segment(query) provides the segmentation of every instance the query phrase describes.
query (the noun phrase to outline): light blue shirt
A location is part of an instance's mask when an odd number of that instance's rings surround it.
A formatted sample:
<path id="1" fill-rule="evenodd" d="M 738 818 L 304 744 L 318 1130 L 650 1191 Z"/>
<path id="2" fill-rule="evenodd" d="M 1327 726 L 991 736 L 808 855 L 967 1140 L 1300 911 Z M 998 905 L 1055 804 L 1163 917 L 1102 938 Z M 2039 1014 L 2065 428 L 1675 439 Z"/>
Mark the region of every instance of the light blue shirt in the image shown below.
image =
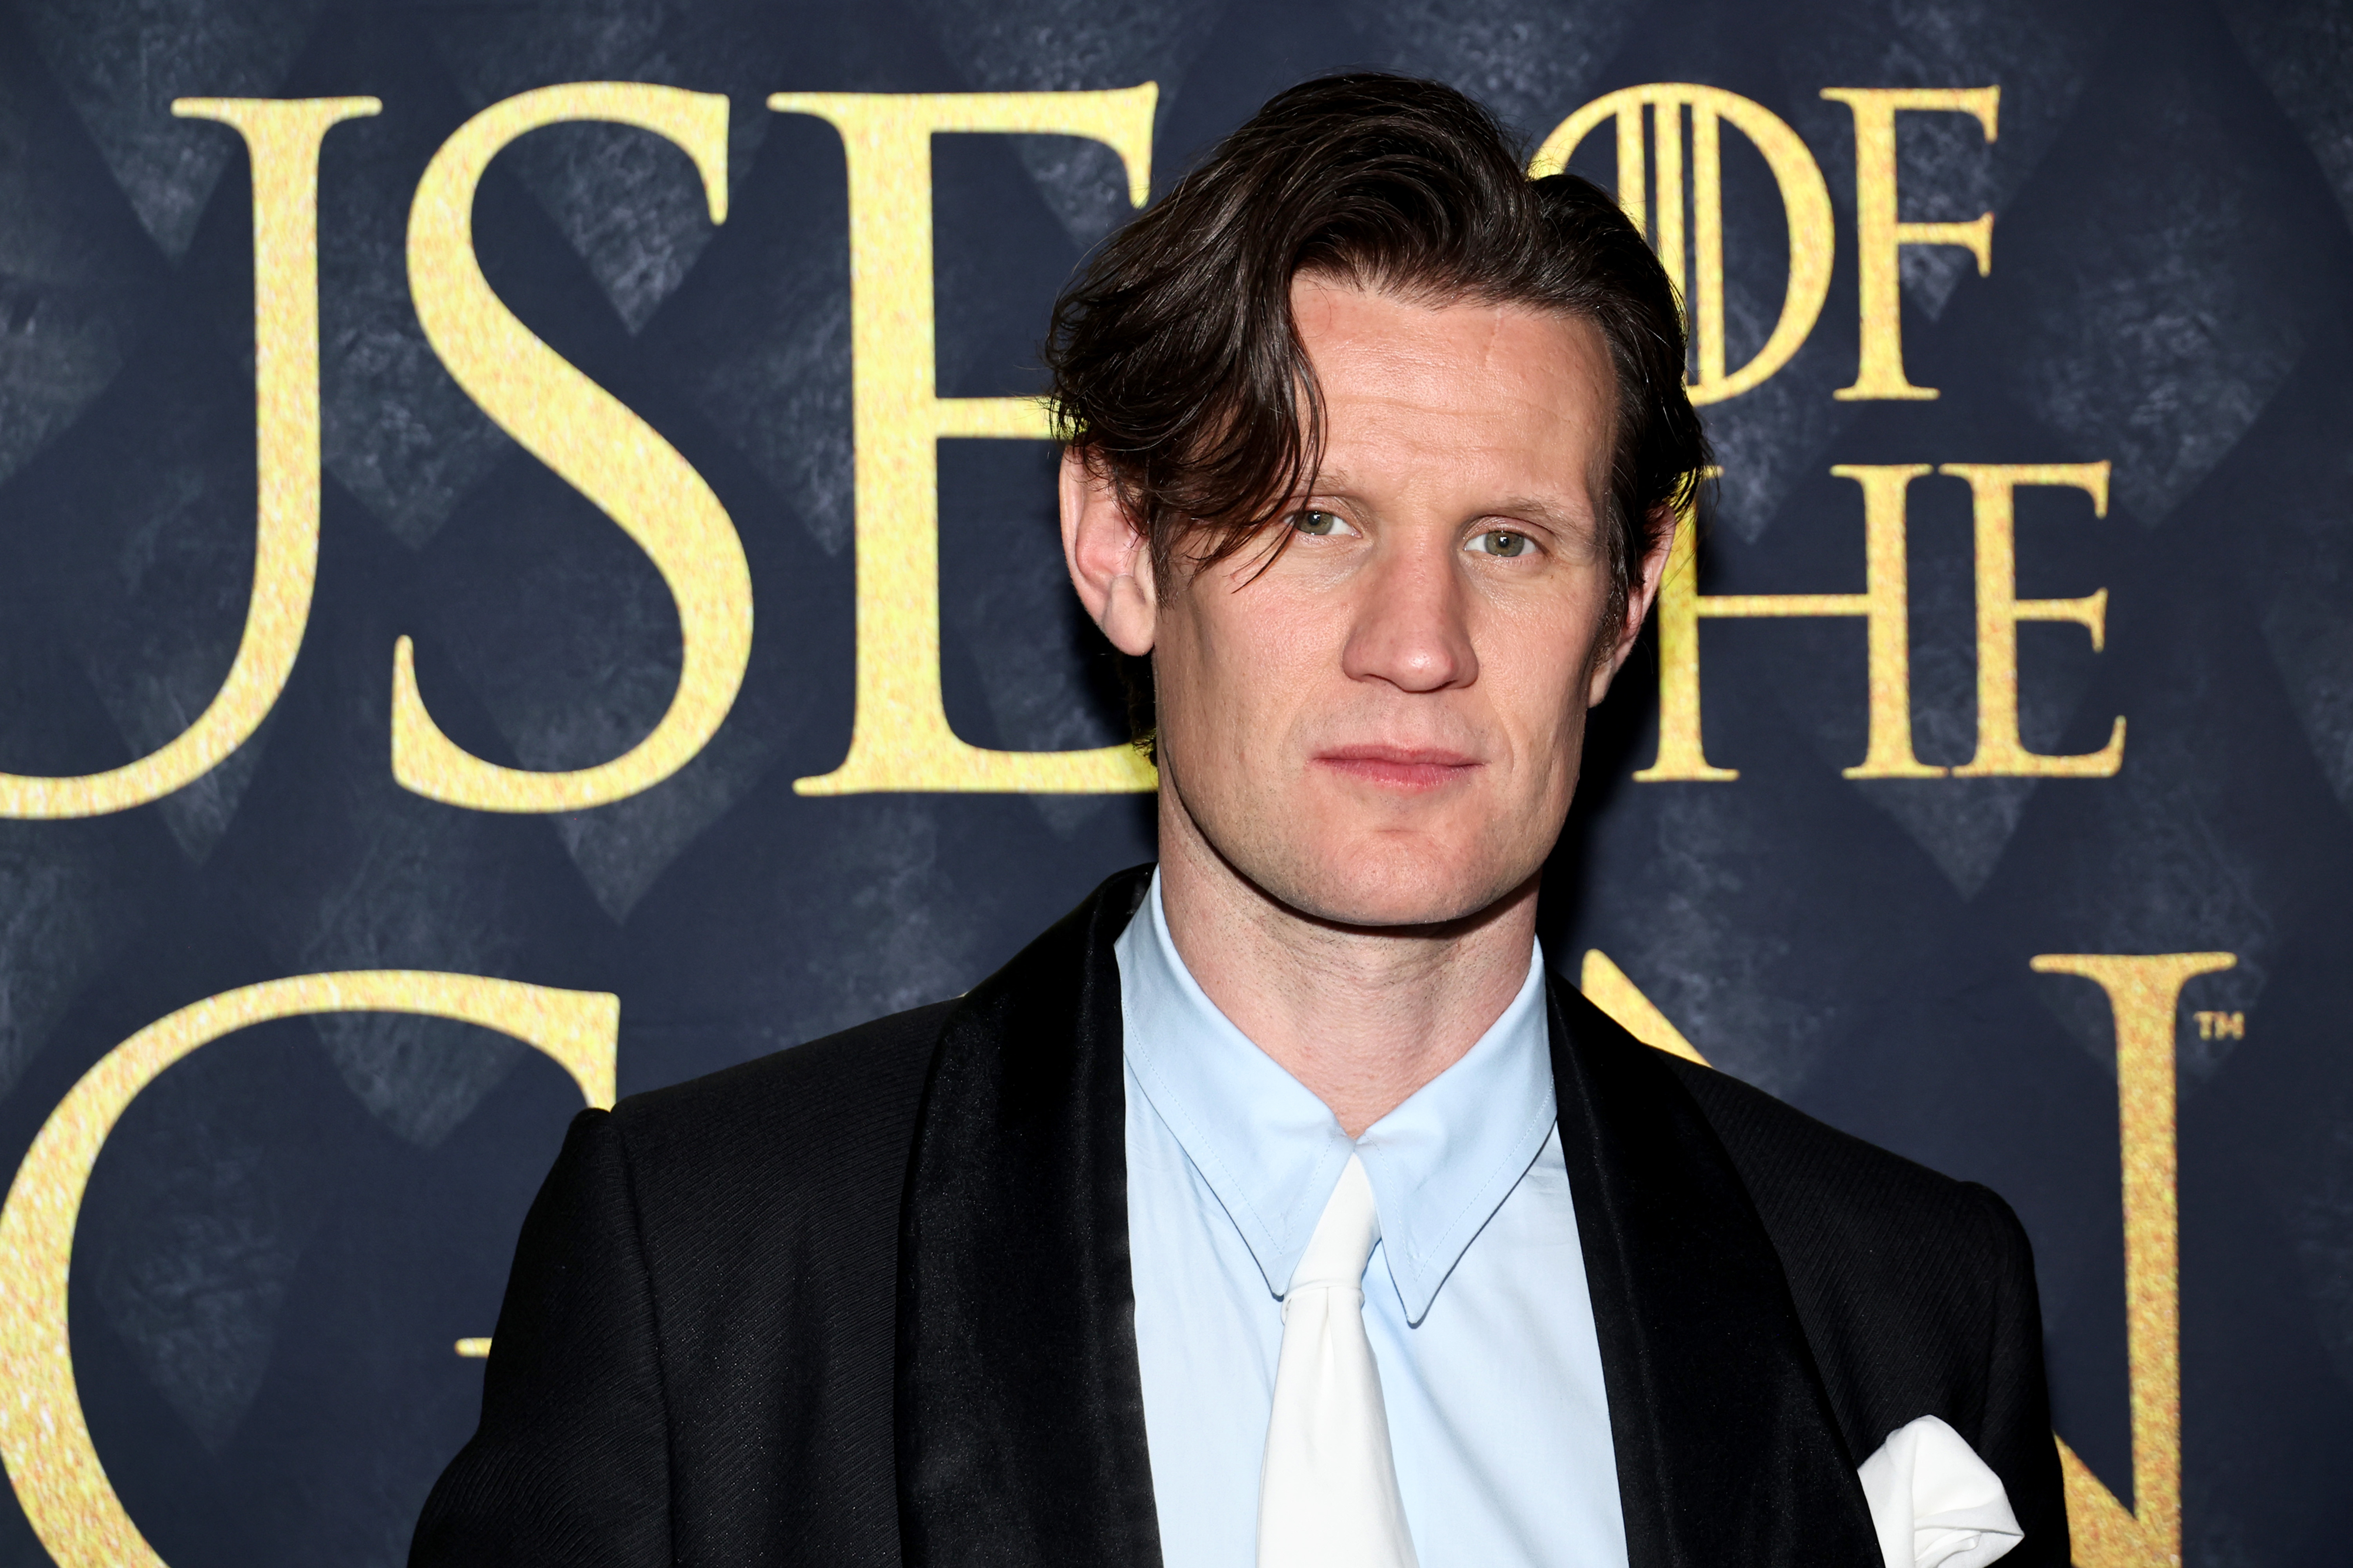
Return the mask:
<path id="1" fill-rule="evenodd" d="M 1383 1230 L 1365 1276 L 1365 1319 L 1380 1374 L 1398 1482 L 1421 1568 L 1622 1568 L 1628 1559 L 1598 1342 L 1556 1121 L 1540 949 L 1516 997 L 1469 1053 L 1351 1143 L 1326 1106 L 1234 1027 L 1198 986 L 1169 938 L 1155 876 L 1147 901 L 1116 944 L 1125 1036 L 1128 1196 L 1136 1334 L 1152 1474 L 1166 1568 L 1252 1568 L 1259 1480 L 1282 1333 L 1281 1296 L 1353 1149 L 1363 1156 Z"/>

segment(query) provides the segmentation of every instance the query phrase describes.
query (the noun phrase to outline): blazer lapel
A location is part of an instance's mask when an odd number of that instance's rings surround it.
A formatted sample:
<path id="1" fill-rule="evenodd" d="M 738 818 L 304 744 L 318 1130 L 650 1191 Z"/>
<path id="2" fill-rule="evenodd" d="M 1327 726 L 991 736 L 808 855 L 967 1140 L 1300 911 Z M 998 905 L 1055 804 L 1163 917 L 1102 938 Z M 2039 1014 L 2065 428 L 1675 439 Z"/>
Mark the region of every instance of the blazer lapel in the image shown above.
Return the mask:
<path id="1" fill-rule="evenodd" d="M 1142 900 L 1151 868 L 1120 874 L 969 995 L 951 1016 L 934 1053 L 902 1208 L 895 1410 L 901 1526 L 905 1562 L 920 1568 L 971 1568 L 1058 1563 L 1157 1565 L 1160 1558 L 1134 1336 L 1127 1229 L 1122 1023 L 1113 942 Z"/>
<path id="2" fill-rule="evenodd" d="M 1559 1123 L 1599 1333 L 1631 1568 L 1723 1568 L 1726 1565 L 1879 1564 L 1882 1557 L 1858 1479 L 1799 1323 L 1778 1258 L 1723 1146 L 1665 1062 L 1565 984 L 1551 984 L 1551 1037 Z"/>
<path id="3" fill-rule="evenodd" d="M 1149 885 L 1148 868 L 1118 876 L 968 996 L 950 1018 L 935 1051 L 902 1205 L 895 1410 L 901 1527 L 905 1560 L 918 1568 L 990 1568 L 1065 1563 L 1158 1565 L 1160 1557 L 1134 1341 L 1127 1239 L 1122 1035 L 1114 943 Z M 1560 1126 L 1602 1356 L 1631 1568 L 1879 1563 L 1867 1506 L 1768 1238 L 1723 1147 L 1670 1068 L 1571 989 L 1556 982 L 1551 994 L 1552 1051 Z"/>

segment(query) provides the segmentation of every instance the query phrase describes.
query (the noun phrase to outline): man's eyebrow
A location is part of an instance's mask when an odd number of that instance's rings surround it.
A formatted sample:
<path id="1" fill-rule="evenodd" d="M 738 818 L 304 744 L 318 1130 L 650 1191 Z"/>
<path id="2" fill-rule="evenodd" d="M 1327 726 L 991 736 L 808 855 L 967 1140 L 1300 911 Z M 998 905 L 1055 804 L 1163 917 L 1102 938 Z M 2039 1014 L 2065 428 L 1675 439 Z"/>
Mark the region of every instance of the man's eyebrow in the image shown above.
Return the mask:
<path id="1" fill-rule="evenodd" d="M 1594 521 L 1589 509 L 1574 511 L 1567 510 L 1556 501 L 1532 496 L 1505 499 L 1490 507 L 1480 515 L 1522 520 L 1563 531 L 1575 531 L 1592 528 Z"/>
<path id="2" fill-rule="evenodd" d="M 1558 500 L 1530 494 L 1501 498 L 1472 516 L 1476 518 L 1521 521 L 1568 539 L 1581 539 L 1590 543 L 1599 537 L 1606 503 L 1573 510 Z M 1281 509 L 1281 516 L 1322 504 L 1364 506 L 1367 498 L 1351 487 L 1345 475 L 1336 475 L 1329 469 L 1317 473 L 1313 487 L 1295 493 Z"/>
<path id="3" fill-rule="evenodd" d="M 1504 497 L 1490 503 L 1475 516 L 1482 522 L 1517 521 L 1551 534 L 1567 543 L 1590 544 L 1600 537 L 1602 527 L 1598 510 L 1590 505 L 1572 510 L 1574 504 L 1535 496 Z"/>
<path id="4" fill-rule="evenodd" d="M 1558 500 L 1531 495 L 1501 498 L 1474 515 L 1481 517 L 1516 518 L 1548 527 L 1569 531 L 1593 527 L 1592 507 L 1578 510 L 1567 510 Z M 1326 470 L 1317 475 L 1313 488 L 1299 493 L 1287 504 L 1287 508 L 1310 507 L 1319 502 L 1364 505 L 1367 498 L 1351 487 L 1345 477 Z"/>

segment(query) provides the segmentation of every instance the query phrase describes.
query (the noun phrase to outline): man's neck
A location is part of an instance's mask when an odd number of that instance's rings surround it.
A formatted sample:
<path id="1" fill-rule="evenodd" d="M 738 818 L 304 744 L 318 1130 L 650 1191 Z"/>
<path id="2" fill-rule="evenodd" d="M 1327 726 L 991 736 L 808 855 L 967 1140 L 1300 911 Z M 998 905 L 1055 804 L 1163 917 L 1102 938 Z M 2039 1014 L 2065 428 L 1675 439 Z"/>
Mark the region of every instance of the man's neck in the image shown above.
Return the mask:
<path id="1" fill-rule="evenodd" d="M 1536 879 L 1472 917 L 1433 927 L 1366 928 L 1335 924 L 1294 910 L 1242 877 L 1186 824 L 1174 833 L 1164 817 L 1160 869 L 1162 897 L 1171 936 L 1189 973 L 1227 1018 L 1330 1108 L 1350 1138 L 1362 1132 L 1465 1055 L 1508 1006 L 1525 981 L 1534 942 Z"/>

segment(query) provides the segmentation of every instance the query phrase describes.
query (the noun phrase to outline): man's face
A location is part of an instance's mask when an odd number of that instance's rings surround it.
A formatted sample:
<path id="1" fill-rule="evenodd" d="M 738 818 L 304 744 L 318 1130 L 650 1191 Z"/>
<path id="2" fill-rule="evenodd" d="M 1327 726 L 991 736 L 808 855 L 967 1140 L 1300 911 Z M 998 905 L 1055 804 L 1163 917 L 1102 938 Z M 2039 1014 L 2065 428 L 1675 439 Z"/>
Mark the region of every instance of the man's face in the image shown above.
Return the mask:
<path id="1" fill-rule="evenodd" d="M 1473 915 L 1529 882 L 1555 842 L 1575 787 L 1587 706 L 1599 699 L 1630 640 L 1624 626 L 1604 626 L 1611 593 L 1604 534 L 1615 384 L 1604 341 L 1589 323 L 1533 310 L 1467 303 L 1433 307 L 1303 278 L 1293 290 L 1293 315 L 1324 399 L 1325 443 L 1315 490 L 1295 505 L 1279 556 L 1254 545 L 1178 584 L 1148 613 L 1158 708 L 1164 835 L 1191 836 L 1258 889 L 1302 913 L 1353 926 L 1422 925 Z M 1630 623 L 1638 626 L 1652 571 L 1637 591 Z"/>

